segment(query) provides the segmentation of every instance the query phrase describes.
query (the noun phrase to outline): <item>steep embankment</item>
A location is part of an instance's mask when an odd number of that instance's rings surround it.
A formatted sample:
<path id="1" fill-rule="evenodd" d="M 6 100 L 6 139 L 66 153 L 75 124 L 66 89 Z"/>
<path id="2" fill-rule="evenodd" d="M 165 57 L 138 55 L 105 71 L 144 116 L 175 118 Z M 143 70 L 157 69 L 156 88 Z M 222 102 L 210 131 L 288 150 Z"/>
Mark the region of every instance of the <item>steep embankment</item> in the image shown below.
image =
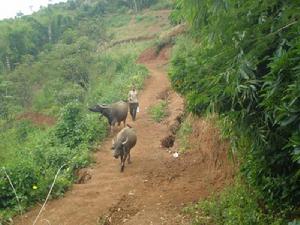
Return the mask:
<path id="1" fill-rule="evenodd" d="M 119 172 L 119 160 L 115 160 L 112 156 L 110 150 L 112 136 L 116 134 L 117 130 L 106 140 L 95 155 L 95 164 L 82 174 L 88 175 L 82 184 L 74 184 L 71 190 L 61 199 L 50 201 L 38 220 L 37 224 L 91 225 L 98 224 L 188 224 L 188 219 L 180 213 L 183 206 L 200 198 L 204 198 L 214 191 L 218 190 L 231 180 L 232 171 L 226 160 L 226 149 L 220 141 L 216 130 L 209 123 L 201 122 L 194 128 L 199 135 L 195 138 L 203 141 L 202 145 L 196 150 L 175 158 L 160 146 L 160 141 L 169 131 L 170 127 L 182 112 L 184 106 L 182 98 L 171 91 L 168 98 L 169 104 L 169 117 L 162 123 L 154 123 L 147 114 L 147 108 L 158 101 L 158 95 L 171 88 L 163 66 L 168 62 L 169 49 L 164 49 L 157 58 L 148 50 L 140 59 L 140 63 L 144 63 L 150 71 L 150 78 L 146 81 L 144 90 L 139 94 L 141 111 L 138 115 L 137 121 L 133 122 L 129 120 L 128 123 L 136 129 L 138 137 L 138 142 L 132 152 L 132 165 L 126 165 L 124 174 Z M 41 207 L 37 207 L 23 216 L 23 224 L 32 224 Z M 16 224 L 22 224 L 21 218 L 16 218 Z M 205 130 L 210 135 L 204 135 L 201 131 Z"/>

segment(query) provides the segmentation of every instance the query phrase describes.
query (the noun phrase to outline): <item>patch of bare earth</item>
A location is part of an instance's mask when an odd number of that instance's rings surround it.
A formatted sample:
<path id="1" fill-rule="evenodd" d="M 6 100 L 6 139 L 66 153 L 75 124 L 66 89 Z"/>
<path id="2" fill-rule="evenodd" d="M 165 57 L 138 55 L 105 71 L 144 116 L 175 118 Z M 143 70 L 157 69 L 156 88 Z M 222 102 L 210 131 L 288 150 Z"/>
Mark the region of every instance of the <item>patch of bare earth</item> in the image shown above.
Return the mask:
<path id="1" fill-rule="evenodd" d="M 115 128 L 114 134 L 109 137 L 103 142 L 94 156 L 96 162 L 89 168 L 81 173 L 78 182 L 60 199 L 50 201 L 36 224 L 69 225 L 92 225 L 99 224 L 112 225 L 123 224 L 132 225 L 151 224 L 182 225 L 191 223 L 188 218 L 180 212 L 184 206 L 190 203 L 205 198 L 215 191 L 219 191 L 232 180 L 233 171 L 227 159 L 226 154 L 227 145 L 221 141 L 217 130 L 209 121 L 201 120 L 195 120 L 191 137 L 192 146 L 196 144 L 191 151 L 176 158 L 165 149 L 161 147 L 161 139 L 167 135 L 173 132 L 174 126 L 179 122 L 184 109 L 184 102 L 182 98 L 170 89 L 170 84 L 164 68 L 169 56 L 170 48 L 166 48 L 157 56 L 151 55 L 152 50 L 148 50 L 140 57 L 139 62 L 144 63 L 150 71 L 150 77 L 145 82 L 145 89 L 139 94 L 140 104 L 140 111 L 134 123 L 129 119 L 128 123 L 137 130 L 138 141 L 131 153 L 133 163 L 125 166 L 125 173 L 120 173 L 120 162 L 112 157 L 110 148 L 112 138 L 122 127 Z M 162 98 L 166 98 L 168 102 L 169 116 L 161 123 L 157 123 L 151 120 L 146 110 Z M 32 224 L 41 207 L 37 206 L 23 216 L 24 224 Z M 22 224 L 19 217 L 14 219 L 16 224 Z M 175 139 L 173 149 L 178 146 Z"/>
<path id="2" fill-rule="evenodd" d="M 51 126 L 55 124 L 56 123 L 56 119 L 52 117 L 36 112 L 28 112 L 23 114 L 22 114 L 17 117 L 18 120 L 28 120 L 35 124 L 36 125 L 40 126 L 41 125 Z"/>

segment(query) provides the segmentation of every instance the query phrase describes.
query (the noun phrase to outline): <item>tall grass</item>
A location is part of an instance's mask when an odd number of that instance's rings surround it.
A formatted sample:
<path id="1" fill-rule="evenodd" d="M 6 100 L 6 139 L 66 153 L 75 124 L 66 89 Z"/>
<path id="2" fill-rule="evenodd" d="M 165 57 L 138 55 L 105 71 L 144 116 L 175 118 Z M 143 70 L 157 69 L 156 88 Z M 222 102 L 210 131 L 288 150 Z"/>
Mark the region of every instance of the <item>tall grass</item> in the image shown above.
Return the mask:
<path id="1" fill-rule="evenodd" d="M 280 225 L 285 224 L 283 219 L 278 215 L 274 215 L 266 214 L 260 207 L 259 203 L 256 201 L 257 197 L 257 193 L 248 186 L 241 181 L 240 179 L 236 179 L 236 182 L 232 186 L 228 187 L 221 193 L 216 193 L 207 199 L 199 202 L 195 204 L 184 208 L 184 213 L 191 215 L 193 219 L 192 222 L 193 225 L 225 225 L 263 225 L 267 224 L 274 225 Z"/>
<path id="2" fill-rule="evenodd" d="M 148 112 L 150 116 L 153 120 L 157 122 L 161 122 L 167 115 L 167 101 L 163 100 L 160 100 L 158 103 L 151 106 L 150 107 L 148 110 Z"/>

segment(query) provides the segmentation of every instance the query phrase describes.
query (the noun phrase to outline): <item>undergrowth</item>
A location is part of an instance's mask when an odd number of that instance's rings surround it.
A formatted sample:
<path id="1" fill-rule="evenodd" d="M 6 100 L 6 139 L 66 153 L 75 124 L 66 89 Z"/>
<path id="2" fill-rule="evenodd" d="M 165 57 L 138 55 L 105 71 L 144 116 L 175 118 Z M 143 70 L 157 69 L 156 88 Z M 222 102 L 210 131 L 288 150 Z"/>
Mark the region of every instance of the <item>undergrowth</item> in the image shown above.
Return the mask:
<path id="1" fill-rule="evenodd" d="M 287 220 L 299 217 L 300 197 L 300 185 L 299 181 L 300 169 L 300 115 L 299 111 L 300 95 L 300 61 L 299 14 L 295 12 L 300 8 L 298 1 L 246 1 L 234 0 L 230 1 L 190 0 L 177 0 L 176 8 L 172 16 L 176 23 L 183 20 L 189 24 L 190 30 L 184 37 L 178 38 L 173 54 L 170 71 L 170 77 L 173 88 L 186 97 L 187 109 L 194 114 L 201 115 L 208 113 L 218 114 L 224 122 L 226 129 L 222 131 L 230 141 L 232 157 L 237 156 L 240 169 L 240 174 L 249 189 L 244 190 L 254 191 L 253 203 L 244 203 L 254 217 L 259 216 L 261 209 L 267 218 L 266 223 L 278 223 L 276 217 L 272 222 L 272 215 L 280 215 Z M 264 224 L 264 220 L 257 221 L 246 216 L 242 224 L 260 223 Z M 223 224 L 232 223 L 228 218 Z M 252 213 L 247 204 L 253 206 Z M 228 195 L 229 201 L 232 195 Z M 255 204 L 259 209 L 254 208 Z"/>
<path id="2" fill-rule="evenodd" d="M 223 190 L 221 194 L 216 193 L 209 198 L 205 200 L 199 202 L 193 205 L 186 207 L 183 211 L 193 217 L 192 225 L 196 225 L 255 225 L 263 225 L 267 224 L 274 225 L 282 225 L 287 224 L 286 220 L 282 219 L 280 214 L 266 214 L 256 200 L 258 193 L 257 193 L 239 179 L 237 179 L 233 185 L 229 186 Z"/>
<path id="3" fill-rule="evenodd" d="M 157 122 L 161 122 L 167 115 L 167 101 L 163 100 L 161 100 L 156 104 L 151 106 L 148 110 L 148 112 L 150 116 L 153 120 Z"/>
<path id="4" fill-rule="evenodd" d="M 179 150 L 182 154 L 183 153 L 189 150 L 192 146 L 190 146 L 189 141 L 189 136 L 192 132 L 193 131 L 191 117 L 186 117 L 180 125 L 180 127 L 176 134 L 177 138 L 179 141 Z"/>
<path id="5" fill-rule="evenodd" d="M 141 89 L 148 72 L 144 66 L 136 63 L 138 56 L 150 43 L 146 42 L 122 44 L 106 50 L 99 50 L 98 46 L 112 38 L 113 34 L 123 37 L 135 35 L 139 33 L 127 28 L 131 20 L 136 14 L 138 22 L 137 30 L 154 25 L 159 21 L 157 16 L 140 11 L 133 16 L 132 10 L 125 6 L 123 1 L 113 2 L 109 1 L 93 2 L 68 1 L 43 10 L 33 15 L 0 22 L 3 33 L 0 37 L 5 45 L 1 45 L 0 80 L 0 212 L 0 224 L 10 223 L 12 217 L 36 203 L 44 201 L 59 167 L 64 166 L 58 176 L 52 191 L 50 198 L 61 196 L 71 185 L 75 178 L 75 172 L 80 168 L 87 166 L 91 161 L 90 152 L 106 136 L 108 124 L 106 119 L 99 119 L 99 115 L 88 111 L 89 106 L 99 103 L 109 103 L 127 99 L 127 94 L 132 84 Z M 23 112 L 36 112 L 55 118 L 57 123 L 51 127 L 36 125 L 30 121 L 18 119 Z M 156 1 L 139 1 L 139 11 Z M 160 105 L 161 109 L 157 108 L 156 119 L 164 116 L 163 109 L 167 105 Z M 9 178 L 16 191 L 16 197 L 11 186 Z"/>
<path id="6" fill-rule="evenodd" d="M 40 78 L 44 80 L 43 87 L 32 94 L 32 107 L 35 111 L 47 114 L 57 118 L 57 123 L 52 127 L 44 127 L 35 125 L 30 121 L 17 120 L 13 118 L 9 120 L 1 120 L 0 137 L 0 223 L 9 223 L 11 217 L 20 213 L 19 207 L 23 212 L 35 203 L 44 201 L 57 171 L 61 166 L 65 165 L 58 176 L 51 194 L 50 198 L 62 196 L 67 189 L 71 186 L 75 178 L 75 171 L 86 166 L 91 162 L 90 151 L 107 135 L 108 121 L 102 117 L 99 121 L 99 114 L 88 112 L 88 106 L 99 103 L 111 103 L 123 99 L 127 99 L 127 93 L 133 83 L 138 89 L 142 88 L 144 79 L 149 75 L 147 69 L 142 65 L 135 64 L 138 56 L 150 44 L 146 42 L 136 44 L 132 43 L 116 46 L 100 54 L 95 51 L 96 43 L 88 43 L 84 40 L 67 45 L 61 43 L 46 55 L 39 55 L 39 62 L 32 62 L 33 74 L 42 71 L 45 76 Z M 8 179 L 4 172 L 5 170 L 10 178 L 20 201 L 20 207 Z M 39 76 L 35 76 L 36 81 L 41 82 Z M 27 65 L 20 65 L 20 70 Z M 53 65 L 47 66 L 49 62 L 53 62 Z"/>

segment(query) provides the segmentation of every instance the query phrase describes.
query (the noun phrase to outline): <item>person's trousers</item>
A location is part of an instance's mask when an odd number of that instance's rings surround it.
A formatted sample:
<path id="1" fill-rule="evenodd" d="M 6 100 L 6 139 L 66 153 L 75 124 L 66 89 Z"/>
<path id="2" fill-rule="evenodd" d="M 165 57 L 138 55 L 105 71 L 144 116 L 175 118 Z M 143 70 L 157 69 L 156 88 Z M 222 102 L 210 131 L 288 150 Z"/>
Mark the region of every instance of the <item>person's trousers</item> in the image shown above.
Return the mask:
<path id="1" fill-rule="evenodd" d="M 137 111 L 138 103 L 129 103 L 129 108 L 130 114 L 132 118 L 133 122 L 134 120 L 135 122 L 136 116 Z"/>

